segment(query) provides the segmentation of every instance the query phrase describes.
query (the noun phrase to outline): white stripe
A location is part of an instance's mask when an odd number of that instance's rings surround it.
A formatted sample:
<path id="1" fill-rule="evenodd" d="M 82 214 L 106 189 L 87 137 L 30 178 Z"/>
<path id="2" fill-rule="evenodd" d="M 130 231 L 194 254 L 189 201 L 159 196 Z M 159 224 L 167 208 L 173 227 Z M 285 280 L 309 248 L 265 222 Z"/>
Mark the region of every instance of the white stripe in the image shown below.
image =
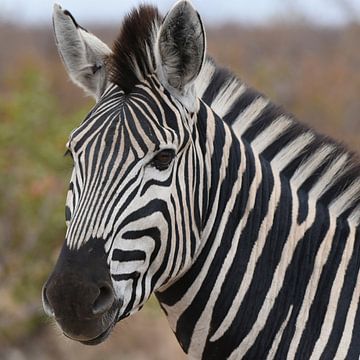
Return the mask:
<path id="1" fill-rule="evenodd" d="M 267 360 L 272 360 L 274 359 L 280 343 L 282 338 L 283 333 L 288 323 L 292 313 L 293 309 L 293 305 L 291 305 L 289 309 L 288 314 L 286 318 L 283 322 L 277 334 L 276 335 L 271 348 L 266 359 Z"/>
<path id="2" fill-rule="evenodd" d="M 349 221 L 352 225 L 357 226 L 360 224 L 360 203 L 352 212 L 349 217 Z"/>
<path id="3" fill-rule="evenodd" d="M 260 227 L 259 234 L 249 259 L 244 277 L 239 289 L 233 301 L 232 306 L 219 327 L 211 339 L 211 341 L 215 341 L 222 337 L 233 321 L 245 295 L 251 283 L 253 275 L 255 271 L 257 261 L 261 255 L 265 245 L 268 233 L 271 229 L 276 210 L 280 199 L 281 191 L 281 185 L 278 171 L 274 175 L 274 187 L 270 199 L 270 203 L 268 213 Z M 313 139 L 312 134 L 305 134 L 296 139 L 290 144 L 273 159 L 274 164 L 273 168 L 280 168 L 285 167 L 292 158 L 297 156 L 304 146 Z"/>
<path id="4" fill-rule="evenodd" d="M 254 149 L 259 153 L 261 153 L 279 137 L 282 133 L 286 131 L 293 121 L 289 118 L 285 116 L 281 116 L 275 120 L 266 128 L 253 140 L 251 144 Z"/>
<path id="5" fill-rule="evenodd" d="M 164 304 L 163 305 L 168 314 L 168 319 L 172 329 L 176 329 L 176 325 L 178 318 L 190 304 L 199 290 L 211 264 L 217 250 L 220 245 L 221 236 L 217 236 L 215 240 L 200 273 L 197 278 L 197 281 L 193 282 L 181 300 L 172 307 Z M 213 223 L 217 217 L 218 209 L 216 204 L 219 204 L 220 186 L 218 186 L 214 201 L 214 204 L 206 226 L 203 232 L 203 238 L 207 238 L 212 230 Z M 225 145 L 222 159 L 222 163 L 226 163 L 228 159 L 228 154 L 232 143 L 231 138 L 231 134 L 228 129 L 225 134 Z M 226 168 L 222 167 L 220 170 L 219 179 L 220 184 L 226 176 Z M 223 216 L 220 224 L 219 229 L 224 228 L 228 220 L 228 216 Z M 229 201 L 223 214 L 229 214 L 231 210 L 231 203 Z M 208 127 L 208 130 L 215 130 L 211 127 Z M 201 254 L 201 247 L 197 252 Z M 164 291 L 165 287 L 159 290 Z M 214 134 L 209 134 L 210 136 L 214 136 Z M 212 142 L 212 137 L 210 143 Z"/>
<path id="6" fill-rule="evenodd" d="M 336 220 L 331 216 L 328 230 L 317 252 L 311 277 L 310 278 L 304 295 L 302 305 L 296 321 L 295 332 L 292 338 L 287 357 L 288 360 L 296 359 L 295 357 L 301 337 L 306 325 L 309 315 L 310 309 L 314 299 L 318 286 L 323 268 L 327 260 L 331 250 L 332 241 L 336 228 Z"/>
<path id="7" fill-rule="evenodd" d="M 316 214 L 316 210 L 314 205 L 309 204 L 309 209 L 307 219 L 302 224 L 298 225 L 297 221 L 299 201 L 292 188 L 292 197 L 293 201 L 292 212 L 292 226 L 289 233 L 291 234 L 288 239 L 283 248 L 280 260 L 275 270 L 272 283 L 266 295 L 264 303 L 258 314 L 257 318 L 251 330 L 236 349 L 233 352 L 229 358 L 231 360 L 241 359 L 251 347 L 264 327 L 281 289 L 287 269 L 292 260 L 296 248 L 298 243 L 303 237 L 308 228 L 313 224 Z"/>
<path id="8" fill-rule="evenodd" d="M 342 333 L 342 337 L 341 339 L 334 359 L 341 360 L 345 359 L 347 355 L 351 342 L 355 321 L 357 310 L 359 306 L 360 292 L 360 272 L 358 272 L 355 289 L 354 290 L 351 301 L 350 306 L 348 310 L 344 329 Z"/>
<path id="9" fill-rule="evenodd" d="M 324 320 L 323 320 L 320 334 L 313 350 L 310 360 L 319 360 L 324 350 L 334 326 L 334 322 L 336 314 L 338 308 L 338 304 L 342 288 L 344 284 L 345 274 L 352 254 L 354 250 L 355 240 L 355 228 L 351 227 L 349 235 L 346 240 L 346 244 L 343 253 L 341 261 L 337 271 L 336 276 L 332 284 L 331 291 Z"/>
<path id="10" fill-rule="evenodd" d="M 246 90 L 246 86 L 242 84 L 236 79 L 232 79 L 227 81 L 219 91 L 216 97 L 211 104 L 211 107 L 216 114 L 222 118 L 226 115 L 233 105 L 240 97 Z"/>
<path id="11" fill-rule="evenodd" d="M 232 304 L 223 320 L 211 339 L 212 343 L 221 338 L 225 333 L 234 320 L 242 303 L 242 301 L 251 284 L 256 267 L 256 263 L 262 254 L 268 233 L 271 228 L 277 207 L 280 199 L 281 191 L 281 185 L 279 175 L 274 174 L 274 184 L 269 202 L 268 212 L 261 225 L 257 239 L 254 245 L 240 286 L 232 302 Z M 241 232 L 246 224 L 249 215 L 255 204 L 255 197 L 251 196 L 252 201 L 248 207 L 245 215 L 244 213 L 244 219 L 241 219 Z M 251 187 L 249 193 L 250 194 L 255 194 L 258 189 L 258 183 L 256 188 Z M 233 237 L 237 239 L 240 237 Z"/>
<path id="12" fill-rule="evenodd" d="M 211 82 L 215 72 L 216 68 L 216 67 L 211 61 L 207 60 L 206 60 L 196 80 L 195 84 L 195 88 L 196 96 L 200 98 L 202 98 L 207 88 Z"/>
<path id="13" fill-rule="evenodd" d="M 271 162 L 272 168 L 277 170 L 280 172 L 292 161 L 303 152 L 305 147 L 311 143 L 314 139 L 314 134 L 309 132 L 302 134 L 280 150 L 276 155 Z"/>
<path id="14" fill-rule="evenodd" d="M 97 222 L 93 226 L 93 231 L 92 236 L 96 238 L 102 238 L 104 230 L 104 225 L 103 221 L 104 217 L 103 212 L 106 210 L 101 208 L 95 220 Z M 123 137 L 123 132 L 121 136 L 120 128 L 121 124 L 120 118 L 116 125 L 114 133 L 114 137 L 120 140 L 119 153 L 122 154 L 124 146 L 124 141 L 120 141 Z M 113 164 L 109 174 L 109 179 L 114 179 L 115 173 L 119 168 L 118 166 L 120 162 L 119 156 L 116 156 Z M 104 166 L 107 171 L 115 149 L 116 142 L 114 140 L 111 145 L 110 155 L 107 158 Z M 108 192 L 109 188 L 113 185 L 113 181 L 107 181 L 105 186 L 103 187 L 102 192 L 104 194 L 110 193 L 112 197 L 113 192 Z M 107 203 L 107 199 L 103 196 L 103 206 Z M 118 177 L 121 178 L 121 176 Z"/>
<path id="15" fill-rule="evenodd" d="M 333 151 L 334 147 L 330 145 L 324 145 L 307 159 L 303 164 L 301 164 L 291 177 L 291 184 L 298 190 L 302 185 L 323 163 L 326 159 Z"/>
<path id="16" fill-rule="evenodd" d="M 189 349 L 189 354 L 201 354 L 204 349 L 211 322 L 211 319 L 215 304 L 221 291 L 222 284 L 223 284 L 230 268 L 237 253 L 238 239 L 247 222 L 248 215 L 250 214 L 250 210 L 249 210 L 237 227 L 229 250 L 224 261 L 209 298 L 195 327 L 194 330 Z M 233 186 L 232 193 L 223 216 L 218 232 L 218 237 L 222 238 L 229 215 L 233 208 L 241 187 L 242 179 L 243 174 L 246 170 L 245 166 L 246 162 L 244 147 L 241 142 L 241 164 L 238 171 L 236 186 Z M 248 194 L 254 194 L 253 196 L 249 196 L 248 200 L 247 209 L 252 209 L 255 204 L 256 194 L 262 179 L 261 165 L 258 159 L 255 163 L 255 174 Z"/>
<path id="17" fill-rule="evenodd" d="M 309 198 L 316 200 L 320 198 L 332 185 L 339 177 L 346 166 L 348 158 L 348 154 L 343 154 L 333 161 L 317 182 L 312 188 L 309 193 Z"/>
<path id="18" fill-rule="evenodd" d="M 349 208 L 356 202 L 359 200 L 360 194 L 360 181 L 356 181 L 351 184 L 346 190 L 335 199 L 334 199 L 330 205 L 329 209 L 330 213 L 332 213 L 337 216 L 339 216 L 343 213 Z"/>
<path id="19" fill-rule="evenodd" d="M 253 101 L 243 112 L 239 114 L 232 126 L 233 130 L 238 136 L 242 136 L 251 125 L 258 117 L 263 111 L 268 104 L 270 100 L 260 97 Z"/>

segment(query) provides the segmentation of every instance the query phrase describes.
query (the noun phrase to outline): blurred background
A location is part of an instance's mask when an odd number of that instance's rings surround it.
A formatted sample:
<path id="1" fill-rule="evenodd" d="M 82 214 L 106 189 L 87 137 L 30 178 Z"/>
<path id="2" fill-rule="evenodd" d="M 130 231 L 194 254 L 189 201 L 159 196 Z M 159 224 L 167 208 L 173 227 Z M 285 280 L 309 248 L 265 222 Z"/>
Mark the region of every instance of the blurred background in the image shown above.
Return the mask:
<path id="1" fill-rule="evenodd" d="M 0 360 L 47 359 L 150 359 L 159 360 L 184 358 L 154 298 L 140 313 L 118 325 L 110 340 L 96 348 L 88 348 L 65 339 L 55 325 L 44 317 L 41 305 L 41 287 L 55 262 L 65 232 L 64 205 L 71 168 L 71 159 L 62 157 L 69 132 L 80 123 L 93 104 L 92 100 L 87 97 L 69 81 L 57 54 L 51 30 L 52 0 L 0 0 Z M 207 30 L 209 51 L 218 62 L 231 68 L 245 81 L 282 105 L 304 122 L 346 144 L 355 151 L 360 152 L 360 2 L 356 0 L 283 0 L 221 1 L 209 0 L 205 1 L 193 0 L 195 5 L 203 16 Z M 105 0 L 100 2 L 63 0 L 62 5 L 70 10 L 80 23 L 111 45 L 117 33 L 123 16 L 140 1 Z M 172 4 L 173 0 L 158 0 L 158 5 L 164 14 Z"/>

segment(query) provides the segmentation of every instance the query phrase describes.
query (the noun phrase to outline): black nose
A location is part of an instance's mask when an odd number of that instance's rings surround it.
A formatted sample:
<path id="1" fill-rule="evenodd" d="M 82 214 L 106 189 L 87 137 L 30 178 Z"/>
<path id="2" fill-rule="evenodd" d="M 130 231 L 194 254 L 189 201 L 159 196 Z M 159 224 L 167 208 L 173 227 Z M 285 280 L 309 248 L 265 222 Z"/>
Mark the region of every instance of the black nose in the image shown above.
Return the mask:
<path id="1" fill-rule="evenodd" d="M 109 310 L 110 310 L 114 303 L 115 299 L 112 287 L 107 284 L 102 284 L 99 288 L 99 293 L 92 305 L 92 312 L 94 315 L 98 315 L 103 314 Z"/>
<path id="2" fill-rule="evenodd" d="M 117 315 L 122 303 L 115 297 L 107 261 L 107 255 L 104 250 L 104 239 L 91 239 L 78 249 L 69 249 L 65 243 L 63 247 L 53 272 L 44 286 L 42 295 L 45 312 L 49 315 L 54 317 L 67 337 L 81 342 L 94 344 L 103 341 L 111 331 L 117 319 Z"/>
<path id="3" fill-rule="evenodd" d="M 63 319 L 69 320 L 75 318 L 79 320 L 91 320 L 97 318 L 110 310 L 115 308 L 115 297 L 108 266 L 106 261 L 107 257 L 104 251 L 104 241 L 97 239 L 93 239 L 79 249 L 71 250 L 65 245 L 62 250 L 59 258 L 53 272 L 44 286 L 42 295 L 44 310 L 48 315 L 53 316 L 58 320 Z"/>
<path id="4" fill-rule="evenodd" d="M 64 318 L 75 317 L 79 319 L 85 319 L 89 320 L 94 317 L 102 315 L 111 309 L 114 304 L 115 298 L 112 286 L 106 282 L 96 283 L 83 278 L 81 275 L 66 272 L 61 274 L 53 276 L 45 285 L 43 289 L 43 303 L 45 312 L 49 315 L 59 318 Z"/>

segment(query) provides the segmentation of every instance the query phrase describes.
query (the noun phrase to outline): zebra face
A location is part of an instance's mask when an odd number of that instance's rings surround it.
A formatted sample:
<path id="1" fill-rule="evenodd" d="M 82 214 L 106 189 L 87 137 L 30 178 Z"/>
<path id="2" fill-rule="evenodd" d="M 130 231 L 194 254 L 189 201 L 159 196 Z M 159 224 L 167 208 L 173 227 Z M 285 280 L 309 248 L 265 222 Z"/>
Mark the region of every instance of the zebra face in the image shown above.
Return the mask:
<path id="1" fill-rule="evenodd" d="M 183 185 L 186 155 L 192 151 L 189 131 L 183 124 L 192 120 L 186 109 L 177 109 L 169 96 L 160 88 L 156 89 L 154 82 L 151 88 L 148 84 L 139 85 L 127 99 L 117 86 L 111 86 L 81 126 L 74 131 L 70 137 L 68 147 L 74 162 L 74 167 L 66 203 L 66 220 L 68 226 L 65 245 L 55 270 L 46 287 L 48 301 L 60 314 L 57 318 L 63 329 L 71 337 L 88 343 L 68 329 L 69 325 L 61 319 L 81 317 L 76 313 L 61 314 L 65 302 L 70 310 L 74 305 L 73 298 L 81 300 L 76 306 L 89 317 L 88 313 L 95 312 L 109 318 L 109 326 L 139 309 L 154 291 L 163 285 L 179 271 L 181 262 L 173 263 L 169 260 L 174 256 L 175 244 L 173 244 L 176 224 L 184 221 L 175 210 L 175 202 L 184 201 L 173 196 Z M 91 284 L 90 279 L 101 274 L 96 284 Z M 81 288 L 81 294 L 71 289 Z M 171 116 L 165 116 L 171 110 Z M 160 114 L 165 108 L 164 116 Z M 153 112 L 149 113 L 149 105 Z"/>
<path id="2" fill-rule="evenodd" d="M 56 318 L 66 336 L 87 344 L 97 344 L 106 338 L 116 322 L 140 309 L 153 292 L 165 287 L 179 276 L 190 264 L 199 235 L 199 209 L 194 207 L 196 194 L 192 189 L 196 184 L 201 150 L 194 147 L 197 101 L 193 84 L 203 64 L 205 40 L 202 25 L 197 13 L 187 1 L 179 1 L 161 24 L 159 16 L 154 8 L 144 7 L 130 15 L 125 21 L 124 28 L 131 31 L 121 34 L 114 47 L 114 53 L 109 55 L 109 49 L 78 25 L 69 13 L 55 5 L 54 24 L 58 47 L 70 76 L 97 99 L 96 105 L 83 122 L 70 136 L 67 146 L 74 163 L 66 204 L 66 240 L 55 268 L 43 290 L 43 300 L 45 311 Z M 139 39 L 131 37 L 141 26 Z M 84 72 L 88 63 L 94 63 L 85 75 Z M 85 44 L 75 54 L 80 41 Z M 123 52 L 130 54 L 124 59 Z"/>
<path id="3" fill-rule="evenodd" d="M 185 179 L 188 169 L 187 158 L 194 153 L 191 138 L 191 123 L 193 119 L 188 111 L 174 100 L 154 78 L 150 78 L 132 90 L 132 94 L 125 97 L 122 91 L 116 86 L 110 86 L 89 116 L 78 129 L 72 133 L 68 145 L 74 161 L 74 168 L 66 205 L 67 223 L 66 246 L 70 249 L 80 249 L 90 240 L 96 239 L 103 244 L 116 297 L 122 301 L 121 317 L 125 317 L 140 308 L 154 290 L 165 284 L 180 268 L 180 264 L 173 264 L 170 260 L 174 250 L 175 226 L 184 220 L 176 210 L 176 203 L 187 201 L 178 197 L 178 190 L 186 191 Z"/>

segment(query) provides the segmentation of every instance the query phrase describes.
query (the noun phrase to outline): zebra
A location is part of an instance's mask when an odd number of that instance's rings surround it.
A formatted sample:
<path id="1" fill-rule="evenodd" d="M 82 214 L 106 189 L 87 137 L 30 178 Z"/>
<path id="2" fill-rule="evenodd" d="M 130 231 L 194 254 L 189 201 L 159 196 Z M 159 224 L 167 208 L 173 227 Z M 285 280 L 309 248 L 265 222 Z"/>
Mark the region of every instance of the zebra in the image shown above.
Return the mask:
<path id="1" fill-rule="evenodd" d="M 190 1 L 179 0 L 163 18 L 155 7 L 143 5 L 133 10 L 123 21 L 120 33 L 112 49 L 78 24 L 70 12 L 54 4 L 53 23 L 57 47 L 70 78 L 97 101 L 85 119 L 69 136 L 67 152 L 73 159 L 73 170 L 67 197 L 65 214 L 67 227 L 65 241 L 54 269 L 43 288 L 42 296 L 44 311 L 56 320 L 65 336 L 88 345 L 100 344 L 109 336 L 116 323 L 141 309 L 151 294 L 155 294 L 183 351 L 192 359 L 358 359 L 360 354 L 360 164 L 356 156 L 334 141 L 303 125 L 266 97 L 239 80 L 231 71 L 217 65 L 206 51 L 206 36 L 202 20 Z"/>

